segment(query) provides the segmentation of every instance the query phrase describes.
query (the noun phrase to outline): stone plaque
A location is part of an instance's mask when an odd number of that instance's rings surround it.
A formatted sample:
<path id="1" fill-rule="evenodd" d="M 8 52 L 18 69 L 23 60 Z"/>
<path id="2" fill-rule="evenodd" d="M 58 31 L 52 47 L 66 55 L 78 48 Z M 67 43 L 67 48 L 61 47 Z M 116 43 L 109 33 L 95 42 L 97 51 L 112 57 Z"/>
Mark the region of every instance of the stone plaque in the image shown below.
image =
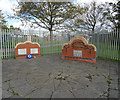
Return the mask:
<path id="1" fill-rule="evenodd" d="M 38 52 L 38 48 L 31 48 L 30 50 L 31 54 L 39 53 Z"/>
<path id="2" fill-rule="evenodd" d="M 23 54 L 27 54 L 26 51 L 26 49 L 18 49 L 18 53 L 19 55 Z"/>
<path id="3" fill-rule="evenodd" d="M 83 57 L 82 56 L 82 51 L 80 50 L 73 50 L 73 56 Z"/>

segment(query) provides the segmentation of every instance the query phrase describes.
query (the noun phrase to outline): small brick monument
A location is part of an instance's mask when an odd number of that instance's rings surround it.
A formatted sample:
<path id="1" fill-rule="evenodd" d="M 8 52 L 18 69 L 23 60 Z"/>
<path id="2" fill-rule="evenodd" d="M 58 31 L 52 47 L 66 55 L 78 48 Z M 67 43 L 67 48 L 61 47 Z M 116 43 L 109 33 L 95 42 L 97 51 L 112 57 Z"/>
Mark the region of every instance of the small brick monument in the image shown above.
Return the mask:
<path id="1" fill-rule="evenodd" d="M 74 60 L 81 61 L 85 62 L 96 63 L 96 47 L 92 44 L 88 44 L 88 42 L 84 37 L 78 36 L 80 37 L 75 37 L 70 40 L 69 43 L 64 44 L 64 46 L 62 48 L 62 57 L 61 57 L 64 61 L 64 59 L 69 60 Z"/>
<path id="2" fill-rule="evenodd" d="M 16 59 L 25 58 L 27 58 L 27 55 L 30 54 L 31 54 L 33 58 L 36 57 L 40 57 L 40 45 L 37 43 L 33 43 L 29 41 L 27 41 L 23 43 L 18 43 L 15 48 L 15 55 Z"/>

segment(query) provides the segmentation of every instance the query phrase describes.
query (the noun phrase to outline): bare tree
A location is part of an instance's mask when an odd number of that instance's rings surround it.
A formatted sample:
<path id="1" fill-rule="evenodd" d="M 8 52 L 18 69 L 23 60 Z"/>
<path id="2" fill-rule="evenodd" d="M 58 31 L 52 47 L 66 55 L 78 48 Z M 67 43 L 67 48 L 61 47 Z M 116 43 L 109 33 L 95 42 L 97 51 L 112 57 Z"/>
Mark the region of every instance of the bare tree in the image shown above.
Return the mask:
<path id="1" fill-rule="evenodd" d="M 77 10 L 76 6 L 70 2 L 18 2 L 18 6 L 15 10 L 14 8 L 15 14 L 14 18 L 19 18 L 23 23 L 23 21 L 30 22 L 31 22 L 31 26 L 37 25 L 37 27 L 39 27 L 49 30 L 50 34 L 50 39 L 52 42 L 53 35 L 53 31 L 60 28 L 56 26 L 60 25 L 66 21 L 70 19 L 74 19 L 74 17 L 78 14 L 74 12 L 78 11 Z"/>
<path id="2" fill-rule="evenodd" d="M 117 1 L 117 3 L 106 3 L 109 5 L 107 6 L 108 8 L 106 12 L 108 15 L 107 19 L 112 23 L 111 27 L 114 28 L 119 28 L 120 30 L 120 1 Z"/>
<path id="3" fill-rule="evenodd" d="M 108 8 L 104 7 L 107 5 L 103 4 L 99 4 L 99 5 L 94 1 L 92 2 L 90 3 L 92 4 L 85 4 L 84 7 L 84 13 L 80 14 L 78 15 L 80 16 L 76 16 L 76 18 L 74 20 L 70 21 L 70 23 L 66 25 L 69 26 L 71 30 L 76 31 L 78 31 L 82 29 L 91 31 L 94 37 L 95 30 L 98 30 L 99 27 L 99 30 L 106 26 L 107 21 L 105 20 L 107 20 L 107 16 L 108 14 L 106 13 L 106 9 Z M 93 41 L 94 43 L 94 40 Z"/>

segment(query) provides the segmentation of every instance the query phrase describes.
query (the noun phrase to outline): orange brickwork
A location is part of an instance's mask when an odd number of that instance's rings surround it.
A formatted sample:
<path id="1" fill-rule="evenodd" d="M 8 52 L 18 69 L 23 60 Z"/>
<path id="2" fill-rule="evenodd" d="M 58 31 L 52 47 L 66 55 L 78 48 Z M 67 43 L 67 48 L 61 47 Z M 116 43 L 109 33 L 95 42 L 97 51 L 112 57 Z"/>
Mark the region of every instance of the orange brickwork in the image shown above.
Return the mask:
<path id="1" fill-rule="evenodd" d="M 71 60 L 83 61 L 84 62 L 96 63 L 96 47 L 92 44 L 88 44 L 88 41 L 83 37 L 74 37 L 76 38 L 72 38 L 69 42 L 69 43 L 64 44 L 64 46 L 62 48 L 62 58 L 61 56 L 62 59 Z"/>
<path id="2" fill-rule="evenodd" d="M 30 54 L 33 56 L 31 57 L 40 57 L 40 45 L 37 43 L 32 43 L 29 41 L 27 41 L 23 43 L 18 43 L 15 48 L 15 55 L 16 59 L 27 58 L 27 55 Z"/>

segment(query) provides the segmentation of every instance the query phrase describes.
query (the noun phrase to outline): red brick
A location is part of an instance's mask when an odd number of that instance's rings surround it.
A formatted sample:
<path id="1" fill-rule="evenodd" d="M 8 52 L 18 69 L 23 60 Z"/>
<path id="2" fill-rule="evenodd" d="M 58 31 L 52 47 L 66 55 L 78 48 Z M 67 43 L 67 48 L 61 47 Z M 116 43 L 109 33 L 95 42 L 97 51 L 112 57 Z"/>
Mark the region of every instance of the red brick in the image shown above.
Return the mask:
<path id="1" fill-rule="evenodd" d="M 96 47 L 92 44 L 88 44 L 88 41 L 83 37 L 74 37 L 76 38 L 72 38 L 69 42 L 69 43 L 64 45 L 62 49 L 62 59 L 71 60 L 83 61 L 84 62 L 96 63 Z M 77 50 L 82 51 L 82 57 L 78 56 L 74 56 L 73 53 L 74 50 Z M 72 58 L 70 57 L 76 57 L 80 59 L 78 59 Z M 66 55 L 67 57 L 68 58 L 65 57 Z"/>
<path id="2" fill-rule="evenodd" d="M 32 43 L 28 41 L 24 42 L 26 43 L 18 43 L 15 48 L 15 53 L 16 59 L 27 58 L 27 55 L 30 54 L 34 57 L 40 57 L 40 45 L 36 43 Z M 26 49 L 27 50 L 27 54 L 18 54 L 18 49 Z M 31 54 L 30 52 L 30 48 L 38 48 L 38 53 Z"/>

